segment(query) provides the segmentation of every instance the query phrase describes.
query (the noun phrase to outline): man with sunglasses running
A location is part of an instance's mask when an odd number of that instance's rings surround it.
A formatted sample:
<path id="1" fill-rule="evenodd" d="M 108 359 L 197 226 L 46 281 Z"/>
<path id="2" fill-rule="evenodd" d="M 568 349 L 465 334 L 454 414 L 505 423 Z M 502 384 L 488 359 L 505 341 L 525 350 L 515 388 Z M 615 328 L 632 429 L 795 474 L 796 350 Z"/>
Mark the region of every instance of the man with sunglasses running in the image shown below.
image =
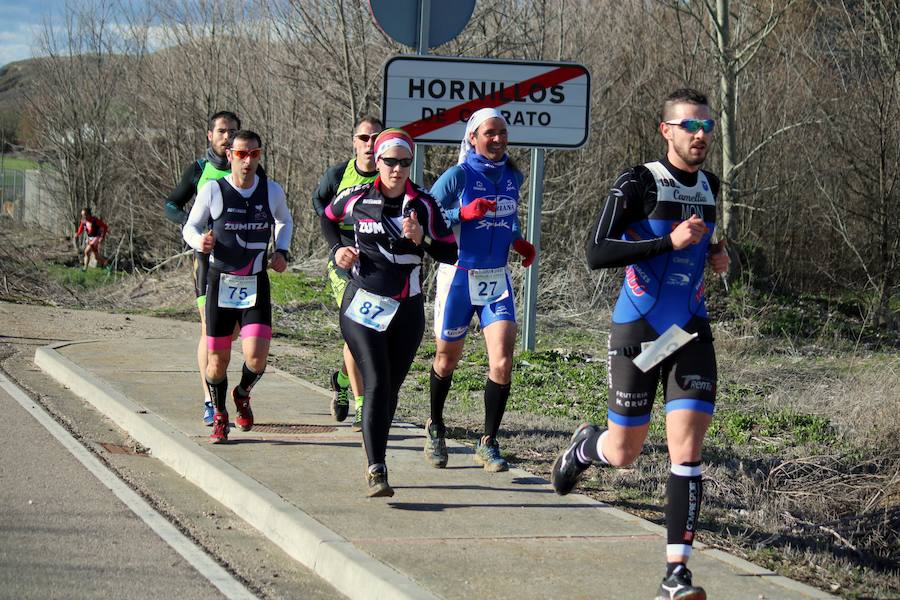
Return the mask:
<path id="1" fill-rule="evenodd" d="M 586 423 L 577 428 L 569 444 L 553 465 L 551 480 L 557 494 L 568 495 L 588 467 L 626 467 L 636 459 L 646 438 L 658 383 L 662 380 L 665 405 L 667 442 L 671 465 L 666 491 L 667 567 L 656 600 L 704 600 L 706 591 L 692 584 L 692 575 L 686 566 L 692 547 L 702 498 L 701 449 L 714 409 L 717 381 L 716 359 L 704 296 L 704 268 L 708 261 L 716 274 L 727 271 L 729 260 L 723 243 L 710 244 L 716 220 L 716 197 L 721 183 L 714 174 L 700 169 L 707 155 L 714 125 L 706 97 L 693 89 L 679 89 L 665 98 L 659 130 L 668 145 L 663 159 L 634 167 L 619 176 L 607 197 L 587 245 L 587 260 L 592 269 L 626 267 L 625 280 L 613 313 L 609 344 L 608 429 Z M 646 372 L 633 362 L 645 346 L 675 325 L 696 337 L 654 366 L 641 363 Z"/>
<path id="2" fill-rule="evenodd" d="M 182 227 L 187 219 L 186 206 L 206 183 L 217 180 L 230 174 L 231 168 L 226 153 L 232 137 L 241 127 L 241 121 L 235 113 L 228 111 L 221 111 L 214 114 L 209 118 L 207 132 L 208 147 L 204 157 L 192 162 L 184 171 L 180 182 L 165 200 L 164 211 L 167 218 Z M 201 327 L 197 350 L 197 357 L 201 382 L 204 398 L 204 408 L 203 421 L 208 426 L 212 426 L 214 421 L 214 406 L 209 397 L 205 379 L 208 357 L 205 314 L 206 286 L 209 255 L 195 250 L 193 257 L 194 286 Z"/>
<path id="3" fill-rule="evenodd" d="M 334 164 L 326 171 L 312 197 L 312 204 L 320 218 L 324 216 L 326 208 L 341 191 L 353 186 L 374 181 L 378 173 L 374 157 L 374 141 L 383 128 L 382 122 L 374 116 L 366 115 L 357 121 L 353 136 L 354 158 Z M 362 408 L 364 400 L 362 376 L 346 343 L 343 347 L 343 362 L 340 370 L 333 372 L 330 382 L 333 393 L 331 404 L 331 414 L 339 423 L 346 419 L 349 409 L 349 395 L 352 391 L 355 402 L 355 414 L 352 424 L 353 431 L 362 431 Z M 327 268 L 328 277 L 333 296 L 339 310 L 350 274 L 335 264 L 334 256 L 330 256 Z M 350 246 L 355 244 L 353 225 L 340 223 L 340 231 L 343 245 Z"/>
<path id="4" fill-rule="evenodd" d="M 285 271 L 292 232 L 292 219 L 282 187 L 257 171 L 262 151 L 261 139 L 254 131 L 242 130 L 236 132 L 226 154 L 233 169 L 230 174 L 211 183 L 200 190 L 183 229 L 183 238 L 195 250 L 209 255 L 206 310 L 208 361 L 205 380 L 215 409 L 211 443 L 228 442 L 229 422 L 226 403 L 228 366 L 231 353 L 232 335 L 236 325 L 240 327 L 244 360 L 240 382 L 231 393 L 237 412 L 235 424 L 244 431 L 252 430 L 254 419 L 250 404 L 250 393 L 265 371 L 272 333 L 272 305 L 267 266 L 278 272 Z M 268 245 L 274 233 L 275 252 L 269 258 Z"/>

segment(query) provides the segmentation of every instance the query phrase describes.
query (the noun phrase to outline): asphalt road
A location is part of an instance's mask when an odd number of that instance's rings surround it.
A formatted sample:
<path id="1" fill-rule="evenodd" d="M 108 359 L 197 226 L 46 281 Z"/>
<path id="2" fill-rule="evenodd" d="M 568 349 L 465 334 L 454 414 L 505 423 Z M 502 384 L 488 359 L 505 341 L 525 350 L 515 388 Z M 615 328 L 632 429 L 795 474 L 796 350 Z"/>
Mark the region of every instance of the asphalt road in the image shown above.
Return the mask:
<path id="1" fill-rule="evenodd" d="M 196 324 L 124 315 L 0 303 L 0 372 L 78 441 L 74 444 L 111 469 L 111 477 L 153 506 L 155 517 L 185 534 L 180 544 L 195 547 L 220 572 L 217 583 L 239 588 L 243 593 L 225 595 L 193 567 L 79 461 L 25 409 L 0 386 L 0 591 L 0 599 L 57 598 L 126 599 L 255 597 L 273 599 L 333 600 L 344 596 L 286 554 L 240 518 L 154 458 L 134 451 L 134 441 L 103 415 L 44 374 L 32 363 L 36 348 L 58 340 L 83 338 L 86 331 L 109 338 L 153 335 L 162 327 L 188 337 L 196 336 Z M 184 366 L 189 372 L 197 368 L 194 363 Z M 197 400 L 197 419 L 203 410 Z"/>
<path id="2" fill-rule="evenodd" d="M 6 391 L 0 388 L 0 412 L 3 416 L 5 434 L 0 450 L 0 598 L 152 598 L 175 597 L 189 599 L 223 598 L 222 594 L 103 484 Z"/>

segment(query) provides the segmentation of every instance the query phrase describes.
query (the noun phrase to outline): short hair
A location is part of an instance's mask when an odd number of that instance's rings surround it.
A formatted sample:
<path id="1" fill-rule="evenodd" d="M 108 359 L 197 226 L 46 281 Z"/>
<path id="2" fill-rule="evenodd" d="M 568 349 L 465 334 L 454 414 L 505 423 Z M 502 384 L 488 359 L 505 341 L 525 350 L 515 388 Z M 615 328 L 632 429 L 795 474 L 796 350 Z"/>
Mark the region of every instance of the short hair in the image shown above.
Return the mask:
<path id="1" fill-rule="evenodd" d="M 260 136 L 256 132 L 249 130 L 239 130 L 233 135 L 231 142 L 232 146 L 238 140 L 255 140 L 260 148 L 262 147 L 262 142 Z"/>
<path id="2" fill-rule="evenodd" d="M 356 122 L 354 126 L 354 133 L 358 127 L 364 123 L 368 123 L 379 128 L 380 129 L 384 129 L 384 125 L 382 121 L 377 117 L 370 114 L 366 114 L 359 118 Z"/>
<path id="3" fill-rule="evenodd" d="M 217 120 L 224 118 L 235 122 L 237 126 L 237 129 L 241 129 L 241 121 L 239 117 L 233 112 L 229 111 L 219 111 L 214 114 L 209 118 L 208 123 L 208 131 L 213 131 Z"/>
<path id="4" fill-rule="evenodd" d="M 708 100 L 706 96 L 697 90 L 692 88 L 680 88 L 669 94 L 665 99 L 662 106 L 661 121 L 667 121 L 670 114 L 671 109 L 674 105 L 684 103 L 699 105 L 709 106 Z"/>

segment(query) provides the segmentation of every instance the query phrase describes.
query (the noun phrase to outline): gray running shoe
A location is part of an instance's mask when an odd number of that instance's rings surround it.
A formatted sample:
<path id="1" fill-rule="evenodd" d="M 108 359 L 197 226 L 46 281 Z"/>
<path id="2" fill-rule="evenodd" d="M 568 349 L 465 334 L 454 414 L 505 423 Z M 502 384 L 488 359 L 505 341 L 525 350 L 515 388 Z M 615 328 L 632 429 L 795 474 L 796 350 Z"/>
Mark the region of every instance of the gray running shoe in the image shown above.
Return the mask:
<path id="1" fill-rule="evenodd" d="M 386 465 L 379 463 L 371 465 L 368 469 L 367 474 L 368 490 L 367 497 L 391 497 L 395 494 L 388 482 L 388 477 Z"/>
<path id="2" fill-rule="evenodd" d="M 341 387 L 338 381 L 338 370 L 331 375 L 331 386 L 333 393 L 331 404 L 331 413 L 337 422 L 342 422 L 346 419 L 349 409 L 349 387 Z"/>
<path id="3" fill-rule="evenodd" d="M 429 419 L 426 425 L 426 437 L 424 451 L 426 458 L 431 465 L 436 468 L 445 468 L 448 462 L 448 454 L 445 437 L 439 434 L 437 427 Z"/>
<path id="4" fill-rule="evenodd" d="M 599 430 L 597 426 L 585 423 L 576 429 L 566 449 L 562 451 L 554 463 L 551 474 L 551 482 L 557 494 L 565 495 L 571 492 L 578 482 L 582 475 L 591 465 L 582 463 L 577 459 L 576 450 L 588 436 Z"/>
<path id="5" fill-rule="evenodd" d="M 498 442 L 494 439 L 486 437 L 482 437 L 476 445 L 474 460 L 477 464 L 483 465 L 484 469 L 489 472 L 498 472 L 507 471 L 509 467 L 508 462 L 501 456 Z"/>

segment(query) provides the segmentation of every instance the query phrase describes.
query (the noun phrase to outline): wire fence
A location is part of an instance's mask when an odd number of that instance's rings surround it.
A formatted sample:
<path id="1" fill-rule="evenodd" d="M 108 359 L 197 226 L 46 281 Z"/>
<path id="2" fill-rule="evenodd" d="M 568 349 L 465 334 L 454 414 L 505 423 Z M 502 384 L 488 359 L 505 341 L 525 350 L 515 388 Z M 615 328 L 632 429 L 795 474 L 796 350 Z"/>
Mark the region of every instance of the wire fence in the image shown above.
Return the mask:
<path id="1" fill-rule="evenodd" d="M 38 226 L 53 233 L 62 234 L 70 233 L 71 225 L 59 209 L 57 203 L 54 203 L 42 171 L 36 170 L 2 169 L 0 173 L 0 213 L 18 222 Z"/>

